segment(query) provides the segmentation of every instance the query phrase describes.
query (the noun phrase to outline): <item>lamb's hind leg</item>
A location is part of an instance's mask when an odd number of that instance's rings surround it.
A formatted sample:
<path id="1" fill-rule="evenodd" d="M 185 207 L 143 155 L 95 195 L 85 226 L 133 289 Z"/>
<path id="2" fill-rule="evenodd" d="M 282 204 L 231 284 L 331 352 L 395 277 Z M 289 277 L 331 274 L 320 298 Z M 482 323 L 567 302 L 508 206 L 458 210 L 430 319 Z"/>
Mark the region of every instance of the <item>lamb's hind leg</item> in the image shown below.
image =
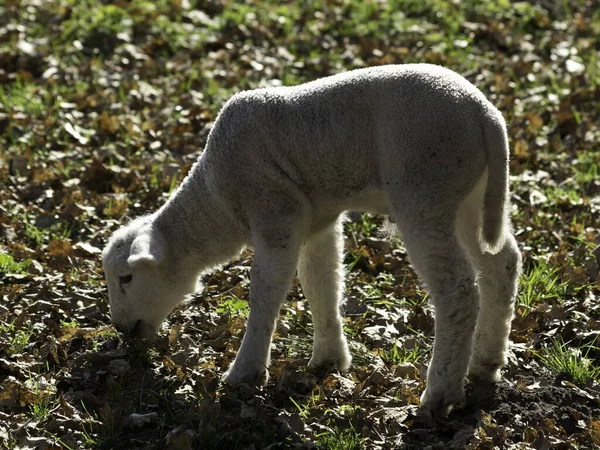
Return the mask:
<path id="1" fill-rule="evenodd" d="M 473 351 L 469 367 L 469 377 L 492 381 L 498 381 L 500 377 L 500 370 L 507 362 L 508 339 L 521 269 L 521 255 L 514 236 L 507 230 L 504 244 L 501 250 L 495 254 L 481 252 L 478 236 L 479 232 L 481 209 L 483 202 L 483 190 L 475 189 L 462 204 L 457 219 L 457 233 L 463 245 L 468 251 L 478 271 L 478 284 L 480 295 L 480 305 L 475 334 Z"/>
<path id="2" fill-rule="evenodd" d="M 420 414 L 427 420 L 435 419 L 439 415 L 445 415 L 455 406 L 464 403 L 464 383 L 471 354 L 472 340 L 475 327 L 479 299 L 475 281 L 475 272 L 466 252 L 459 243 L 458 239 L 454 234 L 454 214 L 445 214 L 435 217 L 430 217 L 425 221 L 415 222 L 414 217 L 407 219 L 397 216 L 399 228 L 404 240 L 410 260 L 416 271 L 426 284 L 435 308 L 435 337 L 433 353 L 427 376 L 427 387 L 421 398 Z"/>
<path id="3" fill-rule="evenodd" d="M 335 224 L 311 236 L 301 247 L 298 273 L 304 293 L 309 303 L 313 319 L 314 329 L 313 354 L 308 367 L 317 367 L 331 363 L 336 365 L 339 370 L 344 371 L 350 366 L 351 358 L 346 339 L 343 333 L 343 323 L 339 308 L 342 301 L 344 272 L 342 261 L 343 251 L 343 244 L 342 223 L 339 219 Z"/>
<path id="4" fill-rule="evenodd" d="M 469 367 L 469 377 L 491 381 L 498 381 L 500 377 L 500 370 L 507 362 L 508 340 L 521 268 L 521 256 L 515 238 L 511 234 L 500 252 L 494 255 L 487 253 L 478 255 L 479 276 L 478 280 L 481 302 L 477 321 L 473 351 Z"/>

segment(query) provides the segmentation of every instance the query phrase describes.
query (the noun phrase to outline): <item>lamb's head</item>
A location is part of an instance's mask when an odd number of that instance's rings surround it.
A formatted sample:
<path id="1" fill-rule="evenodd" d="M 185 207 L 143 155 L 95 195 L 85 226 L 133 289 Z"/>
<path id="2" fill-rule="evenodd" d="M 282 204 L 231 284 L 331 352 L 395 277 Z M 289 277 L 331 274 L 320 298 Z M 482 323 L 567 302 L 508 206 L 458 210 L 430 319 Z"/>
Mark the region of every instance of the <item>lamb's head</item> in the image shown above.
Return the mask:
<path id="1" fill-rule="evenodd" d="M 108 289 L 111 320 L 117 330 L 132 336 L 145 338 L 157 331 L 163 321 L 172 309 L 184 299 L 185 295 L 195 291 L 195 280 L 182 280 L 174 270 L 166 241 L 161 232 L 146 218 L 140 218 L 119 230 L 112 236 L 103 252 L 103 263 Z"/>

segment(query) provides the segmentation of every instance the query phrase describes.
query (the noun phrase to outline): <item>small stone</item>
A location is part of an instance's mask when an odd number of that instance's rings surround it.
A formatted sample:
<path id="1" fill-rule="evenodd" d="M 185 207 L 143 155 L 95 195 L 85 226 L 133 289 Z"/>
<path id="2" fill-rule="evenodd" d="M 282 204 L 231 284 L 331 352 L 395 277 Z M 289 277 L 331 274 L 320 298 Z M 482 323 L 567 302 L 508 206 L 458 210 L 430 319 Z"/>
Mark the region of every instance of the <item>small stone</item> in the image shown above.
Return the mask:
<path id="1" fill-rule="evenodd" d="M 130 428 L 141 428 L 146 425 L 150 424 L 154 422 L 158 419 L 158 413 L 154 412 L 144 414 L 140 414 L 134 413 L 129 416 L 127 420 L 127 423 Z"/>
<path id="2" fill-rule="evenodd" d="M 395 377 L 404 378 L 415 378 L 417 374 L 417 369 L 414 364 L 408 362 L 404 362 L 396 367 L 394 374 Z"/>

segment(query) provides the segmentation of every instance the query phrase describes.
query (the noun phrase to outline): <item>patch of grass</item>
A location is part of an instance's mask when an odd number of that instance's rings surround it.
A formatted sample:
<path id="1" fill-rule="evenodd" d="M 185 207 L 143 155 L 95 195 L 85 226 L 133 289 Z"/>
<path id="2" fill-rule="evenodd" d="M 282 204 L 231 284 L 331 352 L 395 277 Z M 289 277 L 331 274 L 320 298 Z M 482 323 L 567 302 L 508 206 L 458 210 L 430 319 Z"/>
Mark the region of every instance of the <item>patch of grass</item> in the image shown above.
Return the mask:
<path id="1" fill-rule="evenodd" d="M 107 412 L 106 417 L 99 418 L 98 414 L 89 412 L 84 402 L 82 400 L 81 404 L 87 416 L 87 417 L 82 425 L 82 435 L 87 445 L 93 448 L 96 448 L 100 445 L 107 444 L 120 434 L 125 425 L 123 421 L 117 422 L 114 418 L 111 413 Z M 113 447 L 107 445 L 106 448 Z"/>
<path id="2" fill-rule="evenodd" d="M 363 257 L 363 253 L 356 251 L 352 251 L 354 252 L 349 252 L 345 258 L 349 261 L 347 265 L 347 269 L 350 273 L 351 272 L 355 269 L 360 262 Z"/>
<path id="3" fill-rule="evenodd" d="M 364 447 L 364 438 L 362 438 L 354 427 L 350 423 L 350 426 L 346 428 L 341 428 L 338 426 L 334 427 L 330 432 L 319 434 L 317 442 L 319 448 L 329 450 L 362 450 Z"/>
<path id="4" fill-rule="evenodd" d="M 10 337 L 10 342 L 8 348 L 8 354 L 12 355 L 15 354 L 19 354 L 27 348 L 31 341 L 31 339 L 35 334 L 32 324 L 27 324 L 25 328 L 17 329 L 13 321 L 11 322 L 0 322 L 0 333 L 7 333 Z"/>
<path id="5" fill-rule="evenodd" d="M 544 346 L 541 352 L 537 353 L 542 363 L 555 372 L 567 374 L 574 382 L 581 385 L 585 385 L 590 380 L 595 380 L 600 383 L 600 367 L 596 365 L 593 359 L 589 357 L 590 351 L 599 349 L 592 344 L 588 344 L 579 348 L 569 346 L 569 342 L 565 343 L 564 341 L 558 339 L 554 339 L 551 345 Z"/>
<path id="6" fill-rule="evenodd" d="M 19 262 L 14 260 L 12 256 L 8 254 L 0 254 L 0 273 L 23 274 L 27 273 L 27 269 L 31 263 L 31 260 L 28 259 L 24 261 Z"/>
<path id="7" fill-rule="evenodd" d="M 391 273 L 381 272 L 368 282 L 357 282 L 353 283 L 353 288 L 355 289 L 361 294 L 362 300 L 374 306 L 387 308 L 398 304 L 399 300 L 393 297 L 392 293 L 396 283 L 394 276 Z"/>
<path id="8" fill-rule="evenodd" d="M 77 327 L 78 325 L 77 321 L 73 320 L 65 320 L 61 319 L 60 322 L 60 326 L 61 328 L 72 327 Z"/>
<path id="9" fill-rule="evenodd" d="M 38 246 L 42 244 L 44 236 L 41 230 L 34 225 L 29 222 L 28 216 L 26 212 L 23 215 L 23 219 L 22 223 L 24 224 L 25 228 L 25 232 L 27 239 L 28 243 L 34 243 Z"/>
<path id="10" fill-rule="evenodd" d="M 313 346 L 313 333 L 312 329 L 307 329 L 305 333 L 298 333 L 297 329 L 292 329 L 290 332 L 290 336 L 280 336 L 275 340 L 275 344 L 277 347 L 286 358 L 298 358 L 311 357 Z"/>
<path id="11" fill-rule="evenodd" d="M 97 432 L 94 432 L 94 428 L 96 428 L 99 423 L 97 415 L 95 414 L 92 416 L 88 411 L 84 402 L 82 400 L 81 404 L 88 417 L 82 425 L 82 435 L 86 445 L 95 447 L 99 444 Z"/>
<path id="12" fill-rule="evenodd" d="M 177 186 L 178 177 L 178 173 L 167 174 L 165 171 L 165 167 L 171 162 L 171 158 L 167 158 L 167 161 L 154 162 L 152 165 L 150 181 L 150 186 L 154 189 L 161 190 L 171 195 Z"/>
<path id="13" fill-rule="evenodd" d="M 380 272 L 375 278 L 375 282 L 381 286 L 382 288 L 386 288 L 388 289 L 392 288 L 395 283 L 395 279 L 393 274 L 386 272 Z"/>
<path id="14" fill-rule="evenodd" d="M 94 1 L 85 1 L 74 3 L 73 11 L 70 18 L 65 22 L 61 38 L 65 41 L 71 40 L 75 38 L 80 40 L 87 46 L 95 47 L 97 45 L 102 46 L 106 45 L 106 41 L 114 40 L 118 33 L 126 33 L 130 32 L 132 23 L 128 16 L 127 11 L 120 7 L 112 4 L 106 5 L 102 5 Z"/>
<path id="15" fill-rule="evenodd" d="M 581 194 L 576 188 L 567 186 L 555 186 L 549 187 L 545 189 L 544 193 L 547 197 L 547 203 L 553 205 L 559 204 L 563 204 L 567 203 L 573 205 L 580 204 L 582 200 Z"/>
<path id="16" fill-rule="evenodd" d="M 26 330 L 21 330 L 17 331 L 12 341 L 9 349 L 10 353 L 17 354 L 22 352 L 27 347 L 30 342 L 31 338 L 34 335 L 33 330 L 28 329 Z"/>
<path id="17" fill-rule="evenodd" d="M 299 403 L 291 397 L 288 398 L 296 408 L 300 416 L 304 419 L 308 419 L 310 415 L 310 409 L 318 405 L 322 400 L 323 393 L 320 387 L 318 385 L 312 392 L 310 396 L 305 403 L 301 404 Z"/>
<path id="18" fill-rule="evenodd" d="M 362 300 L 368 303 L 373 305 L 386 307 L 394 305 L 397 302 L 385 298 L 381 288 L 382 287 L 375 283 L 372 284 L 366 283 L 361 285 L 356 284 L 355 286 L 362 296 Z"/>
<path id="19" fill-rule="evenodd" d="M 25 83 L 17 80 L 15 83 L 4 86 L 0 86 L 0 102 L 8 111 L 15 110 L 34 117 L 41 115 L 44 111 L 45 107 L 37 93 L 38 87 L 33 84 Z"/>
<path id="20" fill-rule="evenodd" d="M 588 183 L 600 179 L 600 152 L 586 152 L 579 155 L 576 162 L 573 166 L 576 173 L 576 180 L 581 183 Z"/>
<path id="21" fill-rule="evenodd" d="M 348 232 L 354 235 L 361 234 L 365 236 L 370 236 L 376 231 L 379 226 L 378 221 L 376 217 L 372 215 L 367 213 L 362 213 L 359 221 L 353 221 L 347 224 L 346 228 Z"/>
<path id="22" fill-rule="evenodd" d="M 285 309 L 285 313 L 284 318 L 285 322 L 289 325 L 292 330 L 301 330 L 307 333 L 313 334 L 313 324 L 311 316 L 308 311 L 304 307 L 299 304 L 291 305 Z"/>
<path id="23" fill-rule="evenodd" d="M 562 302 L 568 290 L 568 284 L 561 280 L 558 267 L 551 267 L 549 263 L 540 259 L 539 261 L 531 266 L 523 275 L 520 280 L 519 293 L 517 299 L 517 306 L 521 308 L 521 314 L 525 315 L 535 308 L 537 304 L 543 301 L 557 301 Z"/>
<path id="24" fill-rule="evenodd" d="M 26 237 L 29 245 L 33 245 L 40 246 L 45 243 L 48 243 L 54 239 L 69 239 L 72 235 L 74 226 L 66 222 L 61 222 L 53 223 L 46 227 L 40 227 L 36 225 L 35 220 L 31 218 L 27 212 L 23 212 L 21 223 L 23 224 Z"/>
<path id="25" fill-rule="evenodd" d="M 94 422 L 88 422 L 88 424 L 83 423 L 82 426 L 82 436 L 86 445 L 90 447 L 90 448 L 95 447 L 99 444 L 98 440 L 94 437 L 93 427 L 92 423 Z"/>
<path id="26" fill-rule="evenodd" d="M 39 388 L 39 384 L 33 383 L 34 388 L 33 390 L 34 398 L 33 402 L 29 407 L 31 415 L 36 421 L 43 421 L 49 419 L 53 411 L 59 404 L 59 400 L 55 394 Z"/>
<path id="27" fill-rule="evenodd" d="M 387 351 L 382 349 L 382 357 L 393 364 L 399 365 L 408 362 L 415 364 L 419 363 L 423 359 L 427 352 L 427 350 L 416 345 L 411 349 L 407 349 L 402 346 L 398 346 L 396 341 L 395 341 L 391 350 Z"/>
<path id="28" fill-rule="evenodd" d="M 249 309 L 248 302 L 241 299 L 235 296 L 230 296 L 221 302 L 221 306 L 217 310 L 218 313 L 225 313 L 231 316 L 237 316 L 242 315 L 243 317 L 247 317 L 249 313 Z"/>
<path id="29" fill-rule="evenodd" d="M 191 48 L 199 46 L 204 42 L 204 35 L 194 33 L 194 27 L 190 24 L 181 23 L 176 21 L 173 21 L 165 15 L 159 15 L 156 19 L 154 26 L 158 32 L 157 34 L 163 38 L 173 53 L 179 48 Z"/>

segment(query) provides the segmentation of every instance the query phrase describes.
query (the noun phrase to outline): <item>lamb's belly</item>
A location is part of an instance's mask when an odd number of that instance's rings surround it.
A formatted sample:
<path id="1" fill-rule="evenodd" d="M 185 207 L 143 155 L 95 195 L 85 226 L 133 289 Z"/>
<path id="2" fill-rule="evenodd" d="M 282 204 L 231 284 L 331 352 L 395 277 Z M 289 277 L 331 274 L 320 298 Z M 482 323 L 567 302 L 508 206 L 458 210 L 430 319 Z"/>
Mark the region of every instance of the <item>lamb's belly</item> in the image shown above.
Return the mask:
<path id="1" fill-rule="evenodd" d="M 389 215 L 390 213 L 387 198 L 383 191 L 377 190 L 370 190 L 346 195 L 325 197 L 313 202 L 313 210 L 311 231 L 316 232 L 329 225 L 334 221 L 345 211 L 354 211 L 367 212 L 373 214 Z"/>
<path id="2" fill-rule="evenodd" d="M 374 214 L 389 214 L 389 205 L 387 197 L 382 190 L 371 190 L 365 191 L 350 196 L 343 202 L 344 210 L 348 210 L 366 212 Z"/>

